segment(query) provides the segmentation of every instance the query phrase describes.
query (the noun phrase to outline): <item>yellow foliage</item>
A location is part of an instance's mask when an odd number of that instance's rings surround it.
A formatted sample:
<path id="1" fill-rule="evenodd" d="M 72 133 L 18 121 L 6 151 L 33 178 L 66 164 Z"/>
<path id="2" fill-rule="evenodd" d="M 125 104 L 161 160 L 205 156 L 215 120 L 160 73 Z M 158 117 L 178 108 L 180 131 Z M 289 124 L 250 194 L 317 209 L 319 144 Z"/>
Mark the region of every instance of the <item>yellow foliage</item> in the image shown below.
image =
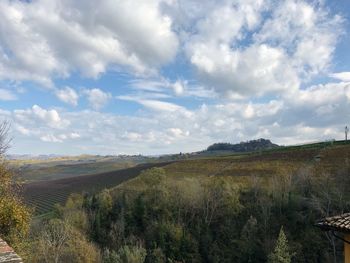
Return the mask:
<path id="1" fill-rule="evenodd" d="M 14 184 L 12 180 L 13 174 L 8 171 L 3 163 L 0 166 L 0 182 L 1 180 L 0 189 L 0 236 L 7 240 L 12 246 L 16 246 L 21 239 L 28 233 L 31 216 L 31 211 L 21 201 L 17 194 L 16 195 Z"/>

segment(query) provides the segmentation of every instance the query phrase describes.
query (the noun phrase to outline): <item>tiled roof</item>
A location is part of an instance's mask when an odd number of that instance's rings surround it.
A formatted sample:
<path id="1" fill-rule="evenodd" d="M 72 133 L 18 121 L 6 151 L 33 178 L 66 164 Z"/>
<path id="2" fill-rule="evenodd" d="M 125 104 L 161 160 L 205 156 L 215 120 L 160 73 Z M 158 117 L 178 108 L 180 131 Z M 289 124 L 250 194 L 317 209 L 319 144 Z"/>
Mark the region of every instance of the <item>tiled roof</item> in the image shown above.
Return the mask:
<path id="1" fill-rule="evenodd" d="M 0 238 L 0 263 L 23 263 L 22 259 L 17 255 L 11 247 L 9 247 L 7 243 Z"/>
<path id="2" fill-rule="evenodd" d="M 350 233 L 350 213 L 344 213 L 346 214 L 338 215 L 339 216 L 328 217 L 316 223 L 315 225 L 319 227 L 323 230 L 329 231 L 327 230 L 332 230 L 340 232 Z"/>

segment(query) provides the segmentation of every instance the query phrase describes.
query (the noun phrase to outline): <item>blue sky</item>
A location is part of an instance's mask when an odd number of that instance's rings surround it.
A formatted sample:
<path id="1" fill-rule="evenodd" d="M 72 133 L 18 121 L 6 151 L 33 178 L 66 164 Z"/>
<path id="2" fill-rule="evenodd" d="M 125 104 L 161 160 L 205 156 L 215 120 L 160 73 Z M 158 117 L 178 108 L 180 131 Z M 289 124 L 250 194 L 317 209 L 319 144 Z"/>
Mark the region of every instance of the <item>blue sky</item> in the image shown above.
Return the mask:
<path id="1" fill-rule="evenodd" d="M 10 120 L 13 143 L 9 153 L 50 154 L 161 154 L 202 150 L 214 142 L 237 142 L 264 137 L 283 145 L 330 139 L 343 139 L 344 125 L 350 125 L 350 2 L 346 0 L 332 1 L 283 0 L 229 0 L 205 1 L 177 0 L 121 1 L 103 0 L 97 3 L 91 0 L 79 1 L 57 0 L 15 1 L 0 1 L 0 120 Z"/>

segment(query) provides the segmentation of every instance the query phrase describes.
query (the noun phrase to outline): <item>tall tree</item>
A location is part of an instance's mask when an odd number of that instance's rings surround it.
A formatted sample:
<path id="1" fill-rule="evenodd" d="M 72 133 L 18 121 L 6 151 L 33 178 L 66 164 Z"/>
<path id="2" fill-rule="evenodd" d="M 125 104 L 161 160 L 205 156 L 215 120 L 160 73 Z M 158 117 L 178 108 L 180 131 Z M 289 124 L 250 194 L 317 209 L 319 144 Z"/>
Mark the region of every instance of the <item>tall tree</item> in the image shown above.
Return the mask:
<path id="1" fill-rule="evenodd" d="M 278 239 L 275 246 L 274 251 L 269 255 L 268 262 L 271 263 L 290 263 L 292 257 L 290 253 L 287 239 L 282 227 L 281 227 Z"/>

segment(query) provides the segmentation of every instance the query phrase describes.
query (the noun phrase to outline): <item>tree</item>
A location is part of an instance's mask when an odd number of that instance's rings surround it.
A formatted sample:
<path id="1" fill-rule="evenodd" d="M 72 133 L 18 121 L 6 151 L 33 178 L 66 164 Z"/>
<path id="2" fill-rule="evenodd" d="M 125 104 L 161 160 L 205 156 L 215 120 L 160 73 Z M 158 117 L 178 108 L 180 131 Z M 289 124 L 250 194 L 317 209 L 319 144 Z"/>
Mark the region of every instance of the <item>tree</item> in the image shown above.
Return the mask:
<path id="1" fill-rule="evenodd" d="M 289 251 L 288 242 L 285 234 L 283 230 L 283 227 L 281 227 L 278 239 L 275 246 L 274 251 L 269 255 L 268 262 L 271 263 L 290 263 L 292 257 Z"/>
<path id="2" fill-rule="evenodd" d="M 3 158 L 5 154 L 9 147 L 11 139 L 9 139 L 8 135 L 10 127 L 10 124 L 6 121 L 4 121 L 0 123 L 0 157 Z"/>
<path id="3" fill-rule="evenodd" d="M 56 263 L 60 262 L 73 263 L 92 263 L 101 262 L 99 250 L 93 243 L 89 242 L 85 236 L 67 222 L 59 219 L 52 219 L 41 226 L 41 231 L 38 231 L 37 236 L 32 242 L 32 246 L 31 250 L 36 252 L 29 255 L 25 262 L 42 262 L 49 263 L 53 262 Z"/>
<path id="4" fill-rule="evenodd" d="M 143 263 L 145 260 L 147 253 L 145 249 L 143 247 L 139 246 L 125 246 L 121 248 L 120 248 L 117 254 L 115 263 Z"/>
<path id="5" fill-rule="evenodd" d="M 9 141 L 8 136 L 9 126 L 8 122 L 2 122 L 0 125 L 0 236 L 8 241 L 11 245 L 16 247 L 27 234 L 29 229 L 30 217 L 31 219 L 30 210 L 23 203 L 18 193 L 18 185 L 14 180 L 14 175 L 7 166 L 5 159 L 5 153 L 9 146 Z"/>
<path id="6" fill-rule="evenodd" d="M 70 232 L 71 230 L 69 226 L 62 221 L 58 219 L 53 219 L 46 224 L 43 229 L 40 235 L 39 242 L 38 246 L 41 253 L 46 262 L 54 262 L 56 263 L 60 261 L 62 256 L 64 253 L 64 249 L 67 242 L 70 236 Z"/>
<path id="7" fill-rule="evenodd" d="M 250 216 L 243 228 L 241 232 L 242 248 L 246 258 L 245 258 L 247 262 L 254 262 L 254 254 L 257 250 L 256 244 L 257 234 L 257 221 L 255 217 L 251 216 Z"/>

